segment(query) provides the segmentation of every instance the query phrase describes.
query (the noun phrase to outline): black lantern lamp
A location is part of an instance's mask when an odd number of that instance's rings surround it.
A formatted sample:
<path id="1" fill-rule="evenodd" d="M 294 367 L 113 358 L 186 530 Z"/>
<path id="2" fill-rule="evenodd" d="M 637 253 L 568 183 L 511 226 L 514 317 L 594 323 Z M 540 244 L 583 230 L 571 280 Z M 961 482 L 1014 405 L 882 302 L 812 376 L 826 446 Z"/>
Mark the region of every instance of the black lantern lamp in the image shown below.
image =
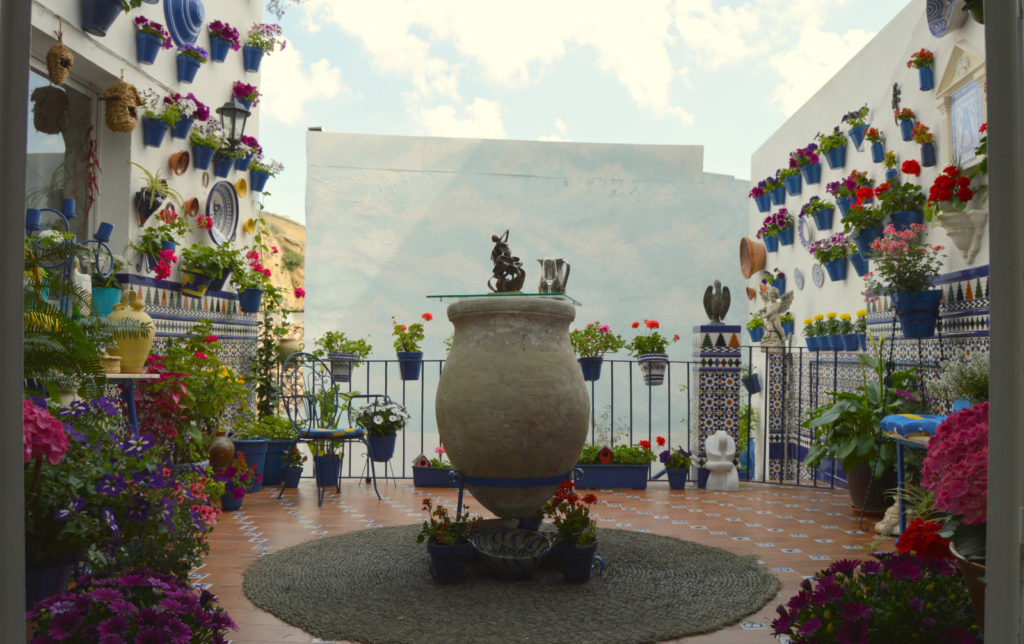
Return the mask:
<path id="1" fill-rule="evenodd" d="M 244 131 L 247 118 L 250 116 L 251 112 L 234 100 L 230 100 L 216 110 L 216 114 L 220 115 L 222 127 L 231 150 L 235 149 L 241 141 Z"/>

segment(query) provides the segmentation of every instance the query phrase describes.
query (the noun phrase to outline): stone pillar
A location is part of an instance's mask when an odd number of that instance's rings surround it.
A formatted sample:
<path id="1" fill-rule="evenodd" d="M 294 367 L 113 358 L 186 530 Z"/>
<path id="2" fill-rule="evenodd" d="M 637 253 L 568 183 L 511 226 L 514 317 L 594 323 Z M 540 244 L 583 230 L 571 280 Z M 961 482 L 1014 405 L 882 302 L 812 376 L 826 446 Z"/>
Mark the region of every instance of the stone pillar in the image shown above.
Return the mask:
<path id="1" fill-rule="evenodd" d="M 693 327 L 693 356 L 699 362 L 697 382 L 697 444 L 694 452 L 701 457 L 706 457 L 704 450 L 705 438 L 721 428 L 737 439 L 741 358 L 740 337 L 741 327 L 737 325 L 709 324 Z M 702 479 L 706 481 L 706 474 L 698 476 L 698 486 L 703 488 Z"/>

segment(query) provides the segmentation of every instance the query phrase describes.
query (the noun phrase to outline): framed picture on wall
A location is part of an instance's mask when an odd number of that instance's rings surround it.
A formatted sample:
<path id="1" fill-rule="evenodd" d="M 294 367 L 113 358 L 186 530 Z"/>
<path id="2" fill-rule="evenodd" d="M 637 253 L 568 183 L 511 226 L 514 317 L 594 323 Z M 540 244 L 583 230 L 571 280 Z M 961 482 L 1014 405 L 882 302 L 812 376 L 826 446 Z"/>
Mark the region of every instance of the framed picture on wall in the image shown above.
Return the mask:
<path id="1" fill-rule="evenodd" d="M 960 166 L 969 166 L 978 161 L 975 151 L 981 137 L 980 128 L 982 124 L 982 90 L 979 84 L 972 80 L 950 96 L 950 120 L 952 139 L 952 160 Z"/>

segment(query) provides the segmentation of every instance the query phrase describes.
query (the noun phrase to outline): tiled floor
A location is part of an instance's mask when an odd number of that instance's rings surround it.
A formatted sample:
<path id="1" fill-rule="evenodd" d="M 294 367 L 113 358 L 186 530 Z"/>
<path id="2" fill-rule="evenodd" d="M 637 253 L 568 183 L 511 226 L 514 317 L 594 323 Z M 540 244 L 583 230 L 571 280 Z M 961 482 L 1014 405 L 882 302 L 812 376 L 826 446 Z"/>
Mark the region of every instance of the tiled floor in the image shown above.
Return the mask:
<path id="1" fill-rule="evenodd" d="M 873 520 L 865 519 L 862 532 L 845 490 L 810 489 L 743 483 L 738 493 L 712 493 L 688 488 L 683 491 L 670 491 L 666 483 L 652 482 L 647 490 L 596 491 L 601 502 L 592 513 L 602 526 L 637 530 L 678 537 L 726 549 L 739 554 L 753 554 L 782 581 L 781 597 L 739 623 L 718 632 L 685 639 L 689 642 L 743 643 L 775 641 L 768 631 L 777 604 L 796 592 L 799 582 L 836 559 L 865 556 L 864 547 L 874 541 Z M 206 563 L 192 574 L 196 581 L 208 585 L 241 628 L 231 636 L 233 642 L 309 642 L 320 641 L 253 606 L 242 592 L 243 571 L 260 555 L 270 553 L 311 539 L 374 527 L 421 523 L 425 514 L 419 510 L 425 494 L 454 505 L 456 490 L 413 487 L 410 479 L 381 485 L 382 500 L 378 501 L 371 488 L 354 480 L 344 482 L 340 496 L 330 491 L 322 507 L 317 508 L 314 482 L 305 478 L 298 490 L 288 490 L 282 500 L 276 498 L 277 490 L 264 490 L 246 497 L 241 511 L 223 514 L 211 537 L 211 552 Z M 475 514 L 483 510 L 470 496 L 467 501 Z"/>

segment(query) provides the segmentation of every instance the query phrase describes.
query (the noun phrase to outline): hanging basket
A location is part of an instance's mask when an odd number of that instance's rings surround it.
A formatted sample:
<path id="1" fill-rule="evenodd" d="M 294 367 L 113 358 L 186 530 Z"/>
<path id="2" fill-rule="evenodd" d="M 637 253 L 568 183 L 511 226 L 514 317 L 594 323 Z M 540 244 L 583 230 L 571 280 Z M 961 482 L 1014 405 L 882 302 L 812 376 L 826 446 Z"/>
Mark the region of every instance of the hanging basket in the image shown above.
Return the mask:
<path id="1" fill-rule="evenodd" d="M 139 120 L 139 114 L 138 107 L 144 104 L 136 88 L 122 79 L 106 90 L 99 96 L 100 100 L 106 101 L 106 107 L 105 122 L 112 131 L 119 132 L 133 132 Z"/>
<path id="2" fill-rule="evenodd" d="M 31 96 L 33 104 L 33 125 L 36 130 L 45 134 L 59 134 L 62 130 L 63 117 L 67 113 L 69 104 L 67 94 L 61 88 L 44 86 L 34 89 Z"/>
<path id="3" fill-rule="evenodd" d="M 48 77 L 53 84 L 60 86 L 65 82 L 69 75 L 71 68 L 73 67 L 75 58 L 73 53 L 62 41 L 62 32 L 58 32 L 58 42 L 48 51 L 46 59 L 47 65 Z"/>

